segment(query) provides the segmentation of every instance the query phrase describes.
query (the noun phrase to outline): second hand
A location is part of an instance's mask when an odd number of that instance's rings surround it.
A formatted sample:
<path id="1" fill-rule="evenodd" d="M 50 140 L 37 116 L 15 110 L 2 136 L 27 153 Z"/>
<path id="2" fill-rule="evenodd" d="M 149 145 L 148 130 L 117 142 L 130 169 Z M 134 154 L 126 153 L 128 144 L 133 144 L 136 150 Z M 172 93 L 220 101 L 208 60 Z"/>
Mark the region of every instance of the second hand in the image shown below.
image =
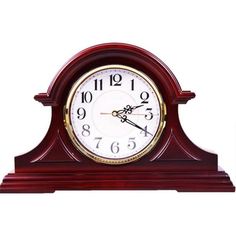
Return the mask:
<path id="1" fill-rule="evenodd" d="M 112 113 L 104 112 L 100 112 L 100 115 L 112 115 Z M 143 116 L 148 114 L 133 113 L 129 114 L 130 115 L 142 115 Z M 152 115 L 157 116 L 157 114 L 154 114 Z"/>

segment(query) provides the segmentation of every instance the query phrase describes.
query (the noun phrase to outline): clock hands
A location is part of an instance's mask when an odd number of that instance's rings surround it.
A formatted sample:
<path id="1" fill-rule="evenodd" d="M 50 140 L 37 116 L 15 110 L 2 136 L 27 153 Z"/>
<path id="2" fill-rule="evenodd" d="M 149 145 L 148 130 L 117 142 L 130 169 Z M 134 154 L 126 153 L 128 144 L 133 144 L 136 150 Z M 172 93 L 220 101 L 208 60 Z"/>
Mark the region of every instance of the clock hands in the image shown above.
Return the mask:
<path id="1" fill-rule="evenodd" d="M 122 113 L 127 114 L 131 114 L 133 110 L 137 109 L 138 108 L 144 106 L 142 105 L 135 106 L 125 105 L 127 106 L 122 109 L 117 111 L 118 114 L 124 114 Z"/>
<path id="2" fill-rule="evenodd" d="M 126 105 L 123 109 L 115 111 L 119 114 L 124 114 L 122 113 L 126 114 L 139 115 L 146 115 L 144 114 L 135 114 L 131 113 L 134 112 L 132 111 L 140 107 L 145 106 L 143 105 L 134 106 Z M 113 113 L 107 112 L 100 112 L 101 115 L 110 115 Z"/>
<path id="3" fill-rule="evenodd" d="M 122 123 L 126 122 L 127 123 L 145 132 L 145 134 L 150 134 L 152 136 L 154 135 L 149 132 L 148 132 L 146 128 L 143 128 L 138 125 L 132 121 L 128 119 L 126 114 L 132 114 L 133 110 L 134 110 L 143 106 L 145 105 L 140 105 L 136 106 L 126 105 L 123 109 L 119 110 L 115 110 L 111 113 L 102 112 L 99 114 L 104 115 L 113 115 L 111 116 L 119 118 Z M 142 115 L 144 115 L 143 113 Z"/>
<path id="4" fill-rule="evenodd" d="M 128 119 L 126 115 L 120 115 L 119 111 L 113 111 L 112 114 L 112 116 L 117 117 L 121 120 L 122 123 L 126 122 L 127 123 L 145 132 L 146 133 L 150 134 L 152 136 L 154 135 L 152 134 L 145 129 L 141 127 L 132 121 Z"/>
<path id="5" fill-rule="evenodd" d="M 137 116 L 144 116 L 148 114 L 142 113 L 132 113 L 128 115 L 134 116 L 132 115 Z M 112 115 L 112 113 L 110 112 L 100 112 L 100 115 Z M 157 116 L 159 114 L 153 114 L 153 116 Z"/>

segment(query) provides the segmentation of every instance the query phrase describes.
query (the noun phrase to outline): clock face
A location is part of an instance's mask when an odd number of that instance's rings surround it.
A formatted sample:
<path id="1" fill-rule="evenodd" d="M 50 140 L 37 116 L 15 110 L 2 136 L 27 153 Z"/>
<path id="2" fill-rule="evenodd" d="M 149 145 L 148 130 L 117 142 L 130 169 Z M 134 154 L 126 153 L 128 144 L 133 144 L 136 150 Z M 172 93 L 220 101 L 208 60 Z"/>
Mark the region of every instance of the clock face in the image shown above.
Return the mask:
<path id="1" fill-rule="evenodd" d="M 76 81 L 71 90 L 68 97 L 65 108 L 64 119 L 66 128 L 71 139 L 76 148 L 84 154 L 95 161 L 108 164 L 122 164 L 137 160 L 150 151 L 158 141 L 164 128 L 166 111 L 162 97 L 153 81 L 145 74 L 131 67 L 120 65 L 107 65 L 92 70 L 82 76 Z"/>

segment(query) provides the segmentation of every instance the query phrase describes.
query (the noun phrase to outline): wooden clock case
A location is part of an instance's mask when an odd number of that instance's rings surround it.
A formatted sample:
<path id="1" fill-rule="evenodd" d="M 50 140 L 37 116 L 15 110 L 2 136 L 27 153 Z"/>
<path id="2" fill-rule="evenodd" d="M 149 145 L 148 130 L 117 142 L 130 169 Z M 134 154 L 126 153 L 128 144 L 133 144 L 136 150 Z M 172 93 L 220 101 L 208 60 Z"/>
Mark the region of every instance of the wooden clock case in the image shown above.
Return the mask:
<path id="1" fill-rule="evenodd" d="M 182 91 L 175 76 L 163 62 L 148 51 L 132 45 L 117 43 L 109 43 L 91 47 L 75 55 L 58 73 L 49 87 L 47 93 L 39 93 L 34 98 L 45 106 L 51 106 L 52 110 L 51 124 L 45 137 L 37 147 L 24 155 L 15 157 L 15 172 L 7 174 L 0 187 L 0 192 L 16 192 L 20 193 L 29 192 L 53 192 L 57 190 L 151 190 L 161 189 L 183 191 L 234 191 L 235 189 L 228 175 L 222 170 L 218 170 L 217 155 L 204 151 L 192 143 L 185 134 L 180 124 L 178 113 L 178 105 L 187 103 L 187 101 L 195 97 L 195 94 L 189 91 Z M 78 151 L 72 143 L 65 129 L 63 118 L 63 111 L 69 91 L 76 80 L 87 71 L 107 64 L 118 64 L 130 66 L 145 73 L 155 82 L 161 93 L 165 102 L 167 110 L 166 126 L 158 143 L 152 151 L 138 161 L 122 165 L 108 165 L 95 162 Z"/>

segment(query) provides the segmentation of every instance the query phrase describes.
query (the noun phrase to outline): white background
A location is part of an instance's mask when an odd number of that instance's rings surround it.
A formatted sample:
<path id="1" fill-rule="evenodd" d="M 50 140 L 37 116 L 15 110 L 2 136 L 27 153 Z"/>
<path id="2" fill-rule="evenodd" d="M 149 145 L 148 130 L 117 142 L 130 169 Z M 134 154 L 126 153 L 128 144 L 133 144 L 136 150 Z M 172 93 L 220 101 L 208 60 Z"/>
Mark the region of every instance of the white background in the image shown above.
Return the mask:
<path id="1" fill-rule="evenodd" d="M 187 104 L 180 106 L 180 115 L 182 126 L 191 140 L 201 147 L 219 154 L 219 165 L 223 167 L 231 177 L 232 181 L 236 184 L 236 108 L 235 104 L 236 54 L 236 7 L 233 0 L 211 1 L 148 1 L 131 1 L 127 0 L 107 1 L 103 0 L 95 1 L 86 0 L 80 1 L 10 1 L 0 2 L 0 123 L 1 127 L 0 138 L 0 179 L 14 168 L 14 156 L 25 153 L 35 147 L 45 135 L 50 122 L 50 109 L 33 100 L 35 94 L 46 91 L 55 74 L 68 59 L 80 50 L 99 43 L 110 42 L 125 42 L 140 46 L 152 52 L 165 62 L 175 74 L 183 89 L 196 92 L 197 96 Z M 174 191 L 75 191 L 73 192 L 57 192 L 53 194 L 44 194 L 0 195 L 0 234 L 6 236 L 15 234 L 24 236 L 31 235 L 150 235 L 235 235 L 236 193 L 178 193 Z"/>

